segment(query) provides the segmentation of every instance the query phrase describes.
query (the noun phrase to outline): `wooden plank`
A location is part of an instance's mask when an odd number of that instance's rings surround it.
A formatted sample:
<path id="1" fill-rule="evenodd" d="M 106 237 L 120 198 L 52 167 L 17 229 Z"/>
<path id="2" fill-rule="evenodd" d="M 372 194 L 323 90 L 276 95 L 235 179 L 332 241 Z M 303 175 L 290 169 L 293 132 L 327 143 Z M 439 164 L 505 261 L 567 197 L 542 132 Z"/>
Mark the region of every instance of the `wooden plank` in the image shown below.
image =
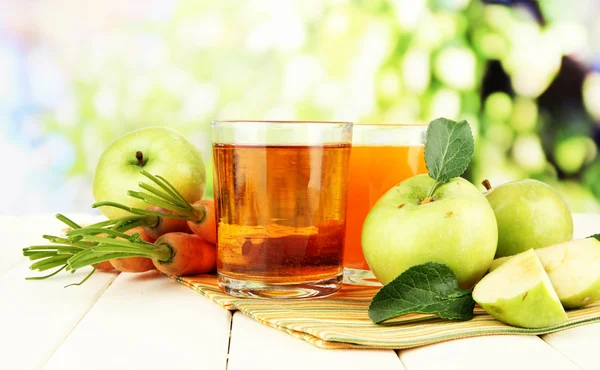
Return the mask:
<path id="1" fill-rule="evenodd" d="M 122 273 L 80 323 L 45 366 L 43 370 L 141 369 L 225 369 L 226 365 L 231 321 L 231 314 L 188 288 L 154 272 L 140 274 L 132 274 Z"/>
<path id="2" fill-rule="evenodd" d="M 595 370 L 600 369 L 600 359 L 598 356 L 598 345 L 600 342 L 600 323 L 596 323 L 542 336 L 542 339 L 565 356 L 582 369 L 589 370 Z"/>
<path id="3" fill-rule="evenodd" d="M 195 305 L 174 296 L 171 288 L 159 294 L 153 295 L 155 287 L 148 290 L 142 289 L 108 299 L 112 303 L 93 316 L 86 316 L 82 324 L 89 321 L 105 323 L 107 331 L 89 324 L 77 328 L 64 345 L 47 364 L 48 369 L 90 368 L 112 366 L 118 368 L 141 368 L 150 357 L 152 367 L 223 369 L 222 350 L 224 340 L 220 340 L 219 356 L 213 356 L 214 351 L 202 350 L 205 342 L 212 342 L 222 336 L 207 329 L 197 330 L 198 322 L 191 318 L 187 308 Z M 0 262 L 0 292 L 4 293 L 0 305 L 0 324 L 3 329 L 2 364 L 11 369 L 36 369 L 45 362 L 113 280 L 117 274 L 96 274 L 84 286 L 65 289 L 61 288 L 78 277 L 68 275 L 41 282 L 27 282 L 23 278 L 28 272 L 25 262 L 11 270 L 20 257 L 20 247 L 35 243 L 41 232 L 55 233 L 56 229 L 45 217 L 20 219 L 14 223 L 0 223 L 0 233 L 12 235 L 0 247 L 0 261 L 11 252 L 12 262 Z M 578 359 L 582 368 L 600 368 L 592 362 L 593 350 L 586 346 L 587 357 L 582 357 L 579 345 L 573 342 L 573 335 L 563 338 L 559 335 L 572 331 L 592 345 L 600 335 L 590 326 L 586 326 L 543 337 L 563 353 L 565 357 L 536 337 L 489 337 L 466 339 L 415 349 L 401 351 L 400 356 L 408 369 L 439 368 L 441 363 L 445 369 L 482 368 L 482 362 L 487 370 L 499 368 L 527 368 L 568 369 L 577 368 L 565 358 Z M 229 366 L 233 369 L 260 368 L 328 368 L 341 365 L 346 368 L 356 368 L 374 365 L 382 369 L 403 369 L 393 351 L 357 351 L 321 350 L 309 344 L 236 313 Z M 575 215 L 576 225 L 575 237 L 583 237 L 598 231 L 600 215 Z M 148 324 L 148 328 L 135 321 L 136 317 L 147 317 L 148 306 L 154 313 L 156 305 L 160 307 L 160 320 Z M 182 295 L 191 296 L 195 302 L 205 302 L 207 306 L 228 314 L 203 298 L 197 297 L 185 287 L 179 286 Z M 165 347 L 167 356 L 147 356 L 153 351 L 162 355 L 164 342 L 176 343 L 178 347 Z M 173 360 L 183 355 L 186 366 L 173 366 Z M 195 309 L 194 313 L 201 321 L 203 316 L 213 319 L 214 315 L 207 316 L 203 310 Z M 133 345 L 138 353 L 147 357 L 131 356 L 129 349 Z M 127 341 L 120 341 L 123 329 L 130 334 Z M 130 276 L 140 284 L 146 284 L 145 279 Z M 130 303 L 139 311 L 124 310 Z M 139 296 L 152 297 L 149 304 Z M 177 284 L 164 279 L 158 279 L 166 284 Z M 169 303 L 159 304 L 167 296 Z M 111 325 L 114 319 L 121 325 Z M 108 347 L 93 347 L 100 343 Z M 96 364 L 87 362 L 99 358 Z M 31 225 L 36 225 L 36 231 L 32 232 Z M 71 363 L 80 365 L 66 368 Z M 169 363 L 160 361 L 169 357 Z M 113 314 L 117 306 L 119 315 Z M 176 320 L 179 315 L 186 320 Z M 82 330 L 87 334 L 75 334 Z M 95 330 L 85 329 L 89 325 Z M 175 319 L 176 331 L 172 326 Z M 136 345 L 141 340 L 144 345 Z"/>
<path id="4" fill-rule="evenodd" d="M 478 370 L 483 369 L 488 370 L 527 369 L 562 370 L 578 370 L 577 366 L 551 347 L 537 336 L 522 336 L 506 335 L 504 336 L 490 336 L 460 339 L 427 346 L 399 351 L 399 357 L 407 370 Z"/>
<path id="5" fill-rule="evenodd" d="M 233 318 L 232 333 L 229 357 L 228 370 L 245 370 L 249 369 L 274 370 L 309 370 L 326 369 L 363 370 L 367 369 L 396 370 L 404 368 L 393 350 L 324 350 L 276 329 L 264 325 L 236 311 Z"/>
<path id="6" fill-rule="evenodd" d="M 87 272 L 82 270 L 74 275 L 63 274 L 47 280 L 37 281 L 25 281 L 25 277 L 31 275 L 28 261 L 12 269 L 0 277 L 0 325 L 2 332 L 1 367 L 13 370 L 28 369 L 39 369 L 54 352 L 115 278 L 117 273 L 95 273 L 83 286 L 64 288 L 65 285 L 82 279 Z"/>
<path id="7" fill-rule="evenodd" d="M 0 233 L 7 242 L 0 243 L 0 275 L 5 273 L 25 260 L 21 252 L 23 246 L 22 239 L 27 235 L 18 228 L 23 223 L 19 223 L 17 217 L 2 216 L 0 219 Z"/>
<path id="8" fill-rule="evenodd" d="M 59 234 L 64 225 L 55 219 L 53 215 L 33 215 L 24 217 L 8 217 L 0 219 L 0 233 L 3 237 L 3 241 L 0 245 L 0 292 L 2 296 L 0 303 L 0 326 L 3 334 L 2 357 L 2 367 L 13 369 L 36 369 L 43 365 L 99 297 L 116 277 L 116 273 L 96 274 L 82 287 L 73 287 L 65 289 L 65 285 L 83 278 L 87 272 L 81 271 L 74 275 L 63 274 L 52 279 L 41 281 L 26 281 L 25 276 L 37 275 L 28 269 L 30 262 L 22 256 L 22 248 L 29 245 L 47 243 L 41 236 L 45 234 Z M 93 220 L 99 218 L 94 216 L 80 217 L 76 215 L 77 219 Z"/>

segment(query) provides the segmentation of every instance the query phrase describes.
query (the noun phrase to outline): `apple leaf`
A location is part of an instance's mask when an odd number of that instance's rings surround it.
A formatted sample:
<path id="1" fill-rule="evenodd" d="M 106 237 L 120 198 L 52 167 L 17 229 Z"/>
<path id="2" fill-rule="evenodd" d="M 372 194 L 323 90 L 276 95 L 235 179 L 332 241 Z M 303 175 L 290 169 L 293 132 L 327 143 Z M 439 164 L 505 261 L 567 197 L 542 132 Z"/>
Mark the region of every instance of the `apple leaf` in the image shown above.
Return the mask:
<path id="1" fill-rule="evenodd" d="M 437 183 L 444 183 L 455 177 L 462 175 L 467 168 L 474 153 L 474 141 L 469 124 L 465 121 L 456 122 L 445 118 L 439 118 L 430 122 L 427 131 L 425 149 L 425 159 L 429 174 Z"/>
<path id="2" fill-rule="evenodd" d="M 373 298 L 369 307 L 368 313 L 371 320 L 378 324 L 392 318 L 412 313 L 434 314 L 442 318 L 453 320 L 470 320 L 473 316 L 473 311 L 475 303 L 470 290 L 463 290 L 459 288 L 455 275 L 451 268 L 444 264 L 435 262 L 428 262 L 410 268 L 382 288 Z"/>
<path id="3" fill-rule="evenodd" d="M 589 238 L 594 238 L 599 241 L 600 241 L 600 232 L 599 234 L 595 234 L 588 237 Z"/>

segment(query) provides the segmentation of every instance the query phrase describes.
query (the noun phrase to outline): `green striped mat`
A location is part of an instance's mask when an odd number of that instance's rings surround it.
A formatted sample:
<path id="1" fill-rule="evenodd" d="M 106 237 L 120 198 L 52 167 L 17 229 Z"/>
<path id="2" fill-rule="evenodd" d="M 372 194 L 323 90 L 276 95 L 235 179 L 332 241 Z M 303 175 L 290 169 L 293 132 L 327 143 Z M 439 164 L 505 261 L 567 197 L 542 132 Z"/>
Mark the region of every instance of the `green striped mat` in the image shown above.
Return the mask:
<path id="1" fill-rule="evenodd" d="M 412 314 L 393 320 L 390 324 L 374 325 L 369 318 L 367 312 L 370 301 L 379 288 L 346 285 L 337 293 L 327 298 L 298 300 L 253 299 L 232 297 L 224 293 L 218 288 L 216 275 L 178 278 L 171 278 L 187 286 L 228 310 L 238 310 L 248 316 L 264 324 L 278 329 L 323 348 L 355 348 L 372 349 L 377 348 L 398 349 L 415 347 L 454 339 L 495 334 L 537 335 L 550 333 L 594 322 L 600 322 L 600 301 L 581 309 L 568 311 L 569 320 L 563 324 L 540 329 L 526 329 L 509 326 L 498 321 L 477 306 L 473 320 L 460 322 L 444 320 L 428 315 Z"/>

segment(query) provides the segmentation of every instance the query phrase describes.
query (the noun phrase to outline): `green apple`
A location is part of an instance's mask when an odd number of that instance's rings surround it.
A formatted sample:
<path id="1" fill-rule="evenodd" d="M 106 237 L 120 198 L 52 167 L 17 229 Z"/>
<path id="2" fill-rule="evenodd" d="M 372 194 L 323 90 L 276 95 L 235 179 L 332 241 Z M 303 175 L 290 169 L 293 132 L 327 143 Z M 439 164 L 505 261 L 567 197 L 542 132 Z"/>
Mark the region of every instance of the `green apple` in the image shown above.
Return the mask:
<path id="1" fill-rule="evenodd" d="M 378 200 L 366 217 L 362 232 L 362 243 L 364 255 L 371 270 L 381 283 L 387 284 L 410 267 L 430 261 L 444 263 L 455 272 L 460 288 L 471 288 L 487 271 L 495 254 L 498 236 L 496 222 L 493 211 L 483 195 L 473 184 L 462 178 L 458 177 L 438 186 L 433 195 L 433 201 L 421 205 L 435 181 L 425 174 L 408 178 L 391 189 Z"/>
<path id="2" fill-rule="evenodd" d="M 144 202 L 128 195 L 127 190 L 139 190 L 138 182 L 148 180 L 139 172 L 143 169 L 154 175 L 159 175 L 167 179 L 183 196 L 190 204 L 203 198 L 205 189 L 206 177 L 204 161 L 199 150 L 177 131 L 166 127 L 150 127 L 131 132 L 116 139 L 103 153 L 100 158 L 95 171 L 93 183 L 93 192 L 96 202 L 105 201 L 110 201 L 124 204 L 130 207 L 144 208 L 148 207 Z M 100 207 L 101 212 L 110 219 L 125 216 L 130 214 L 123 210 L 111 207 Z"/>
<path id="3" fill-rule="evenodd" d="M 600 299 L 600 242 L 594 238 L 588 238 L 563 243 L 535 250 L 563 306 L 570 309 L 582 307 Z M 490 267 L 491 272 L 512 257 L 503 257 L 493 261 Z"/>
<path id="4" fill-rule="evenodd" d="M 494 211 L 498 225 L 498 244 L 496 257 L 503 257 L 517 254 L 532 248 L 539 248 L 571 240 L 573 235 L 573 223 L 571 211 L 561 195 L 550 186 L 540 181 L 529 179 L 503 184 L 487 192 L 486 196 Z"/>
<path id="5" fill-rule="evenodd" d="M 510 258 L 492 272 L 486 275 L 475 287 L 473 291 L 473 298 L 484 310 L 497 319 L 507 324 L 525 328 L 538 328 L 552 326 L 565 322 L 568 318 L 547 274 L 536 253 L 531 249 Z"/>

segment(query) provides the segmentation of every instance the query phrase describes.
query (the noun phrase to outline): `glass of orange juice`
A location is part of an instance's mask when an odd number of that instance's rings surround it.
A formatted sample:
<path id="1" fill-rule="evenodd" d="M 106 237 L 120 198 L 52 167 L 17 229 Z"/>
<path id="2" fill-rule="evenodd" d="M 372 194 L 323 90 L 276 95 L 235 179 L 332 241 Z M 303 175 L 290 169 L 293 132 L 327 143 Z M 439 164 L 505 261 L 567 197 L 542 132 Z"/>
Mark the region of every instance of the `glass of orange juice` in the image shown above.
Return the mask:
<path id="1" fill-rule="evenodd" d="M 364 220 L 371 208 L 381 196 L 397 184 L 410 177 L 427 172 L 424 156 L 424 144 L 427 125 L 354 124 L 352 149 L 349 166 L 350 178 L 348 197 L 346 228 L 346 239 L 344 253 L 344 283 L 367 285 L 380 285 L 370 270 L 362 251 L 361 240 L 362 229 Z"/>

